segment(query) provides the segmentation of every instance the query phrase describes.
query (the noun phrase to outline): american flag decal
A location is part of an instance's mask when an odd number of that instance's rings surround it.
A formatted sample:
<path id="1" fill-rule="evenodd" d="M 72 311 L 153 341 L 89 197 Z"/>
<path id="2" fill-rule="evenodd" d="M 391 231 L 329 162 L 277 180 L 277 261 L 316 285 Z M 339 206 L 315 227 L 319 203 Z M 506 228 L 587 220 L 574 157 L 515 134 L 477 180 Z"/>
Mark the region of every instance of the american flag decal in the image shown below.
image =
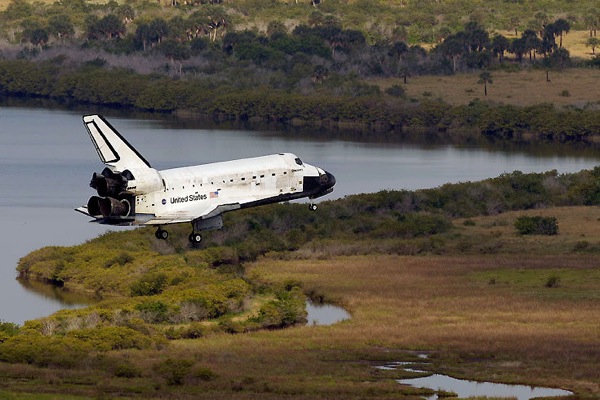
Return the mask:
<path id="1" fill-rule="evenodd" d="M 209 197 L 212 198 L 218 198 L 219 194 L 219 192 L 217 191 L 213 192 L 210 192 Z"/>

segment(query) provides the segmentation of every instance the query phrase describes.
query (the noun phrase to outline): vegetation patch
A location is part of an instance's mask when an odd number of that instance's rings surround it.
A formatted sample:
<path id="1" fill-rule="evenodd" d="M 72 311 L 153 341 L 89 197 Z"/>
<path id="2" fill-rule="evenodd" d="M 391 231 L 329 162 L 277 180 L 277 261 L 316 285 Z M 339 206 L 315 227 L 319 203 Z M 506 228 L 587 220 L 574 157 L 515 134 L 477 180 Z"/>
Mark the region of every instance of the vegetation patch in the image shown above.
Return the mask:
<path id="1" fill-rule="evenodd" d="M 521 216 L 515 221 L 514 225 L 518 232 L 523 235 L 529 235 L 533 234 L 542 235 L 554 235 L 558 234 L 558 224 L 555 217 L 529 216 Z"/>
<path id="2" fill-rule="evenodd" d="M 558 300 L 567 298 L 572 300 L 585 301 L 600 299 L 600 295 L 594 289 L 600 281 L 600 273 L 597 268 L 587 269 L 570 268 L 566 269 L 556 268 L 547 268 L 541 265 L 540 268 L 532 269 L 515 268 L 507 270 L 493 270 L 472 274 L 472 278 L 477 282 L 482 284 L 486 281 L 491 290 L 503 290 L 508 289 L 512 292 L 516 292 L 540 298 Z M 559 263 L 555 259 L 548 262 Z M 560 290 L 547 290 L 555 287 Z"/>

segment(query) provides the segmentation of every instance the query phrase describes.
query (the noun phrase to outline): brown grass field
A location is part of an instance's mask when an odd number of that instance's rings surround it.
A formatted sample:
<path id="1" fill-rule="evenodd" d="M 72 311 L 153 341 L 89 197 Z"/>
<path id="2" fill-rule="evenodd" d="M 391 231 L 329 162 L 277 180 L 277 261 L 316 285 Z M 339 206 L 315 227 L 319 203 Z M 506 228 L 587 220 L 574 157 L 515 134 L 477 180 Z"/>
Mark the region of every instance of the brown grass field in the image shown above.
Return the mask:
<path id="1" fill-rule="evenodd" d="M 500 217 L 474 218 L 475 226 L 461 226 L 461 221 L 455 221 L 461 240 L 494 243 L 495 253 L 462 255 L 455 254 L 430 256 L 367 256 L 335 257 L 322 260 L 300 260 L 295 262 L 264 260 L 254 265 L 250 271 L 274 281 L 293 278 L 303 282 L 305 287 L 345 306 L 353 315 L 353 319 L 330 327 L 297 328 L 281 332 L 256 334 L 252 339 L 269 348 L 283 340 L 285 349 L 291 344 L 298 351 L 325 349 L 324 354 L 339 352 L 342 359 L 342 354 L 368 354 L 367 359 L 403 357 L 403 350 L 429 350 L 438 367 L 454 376 L 570 388 L 580 395 L 600 396 L 600 375 L 597 370 L 600 360 L 600 257 L 594 252 L 576 253 L 575 248 L 600 245 L 600 209 L 581 207 L 535 211 L 528 214 L 556 216 L 559 222 L 560 235 L 519 237 L 512 224 L 519 213 L 508 213 Z M 355 384 L 370 382 L 378 375 L 365 363 L 361 378 Z M 559 288 L 548 288 L 544 285 L 551 276 L 559 276 L 562 282 Z M 235 337 L 227 347 L 238 341 Z"/>
<path id="2" fill-rule="evenodd" d="M 453 105 L 467 104 L 476 99 L 505 104 L 511 104 L 521 106 L 533 105 L 546 102 L 552 103 L 558 106 L 574 106 L 581 107 L 591 103 L 597 107 L 600 103 L 600 70 L 576 68 L 549 72 L 550 83 L 546 81 L 546 71 L 542 69 L 534 69 L 515 72 L 492 71 L 492 77 L 493 83 L 488 84 L 488 95 L 484 96 L 484 86 L 478 83 L 480 73 L 459 74 L 451 76 L 417 76 L 408 79 L 408 83 L 404 86 L 401 79 L 395 78 L 373 80 L 369 83 L 376 84 L 384 90 L 394 84 L 399 84 L 405 89 L 408 97 L 420 99 L 425 97 L 435 99 L 439 98 Z M 588 37 L 587 31 L 574 31 L 564 36 L 563 45 L 570 53 L 573 59 L 589 59 L 593 56 L 590 49 L 584 45 Z M 500 32 L 509 38 L 514 36 L 507 32 Z"/>
<path id="3" fill-rule="evenodd" d="M 574 68 L 561 71 L 549 71 L 550 82 L 546 81 L 546 70 L 528 70 L 516 72 L 492 71 L 492 77 L 493 83 L 488 84 L 488 95 L 484 96 L 484 86 L 478 83 L 479 73 L 458 74 L 451 76 L 418 76 L 409 79 L 406 85 L 402 84 L 400 79 L 375 80 L 370 82 L 379 85 L 383 90 L 394 84 L 400 84 L 405 90 L 408 97 L 421 99 L 426 97 L 435 99 L 439 98 L 453 105 L 463 105 L 477 99 L 503 104 L 511 104 L 521 106 L 533 105 L 541 103 L 551 103 L 557 106 L 566 106 L 570 105 L 581 107 L 591 104 L 597 107 L 600 103 L 600 70 Z"/>

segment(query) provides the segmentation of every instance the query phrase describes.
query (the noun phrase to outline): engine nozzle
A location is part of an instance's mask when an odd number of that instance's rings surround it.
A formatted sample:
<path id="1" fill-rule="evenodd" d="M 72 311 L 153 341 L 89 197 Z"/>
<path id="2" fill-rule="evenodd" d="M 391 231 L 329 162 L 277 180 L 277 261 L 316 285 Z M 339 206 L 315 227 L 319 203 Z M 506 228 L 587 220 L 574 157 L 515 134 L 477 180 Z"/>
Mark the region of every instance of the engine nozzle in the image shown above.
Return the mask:
<path id="1" fill-rule="evenodd" d="M 111 197 L 106 197 L 102 198 L 97 196 L 94 196 L 89 199 L 87 207 L 88 207 L 88 213 L 93 216 L 101 216 L 105 218 L 114 217 L 126 217 L 130 215 L 131 210 L 131 206 L 128 200 L 125 199 L 121 200 L 115 199 Z"/>
<path id="2" fill-rule="evenodd" d="M 94 172 L 94 173 L 90 182 L 90 187 L 96 189 L 100 197 L 117 196 L 125 189 L 127 184 L 125 179 L 119 175 L 113 175 L 113 177 L 108 177 L 102 174 L 99 174 Z"/>

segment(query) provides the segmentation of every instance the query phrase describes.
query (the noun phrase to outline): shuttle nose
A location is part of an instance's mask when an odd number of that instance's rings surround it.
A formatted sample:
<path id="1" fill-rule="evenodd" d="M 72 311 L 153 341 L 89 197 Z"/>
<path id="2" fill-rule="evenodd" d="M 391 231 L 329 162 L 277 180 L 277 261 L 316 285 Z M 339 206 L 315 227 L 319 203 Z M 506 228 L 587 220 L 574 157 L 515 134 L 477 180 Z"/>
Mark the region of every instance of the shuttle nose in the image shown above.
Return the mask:
<path id="1" fill-rule="evenodd" d="M 314 197 L 320 197 L 332 192 L 334 186 L 336 182 L 334 175 L 327 171 L 323 171 L 324 173 L 319 176 L 319 189 L 318 194 Z"/>
<path id="2" fill-rule="evenodd" d="M 336 182 L 334 175 L 327 171 L 323 171 L 325 172 L 325 174 L 321 176 L 321 185 L 324 189 L 328 189 L 333 188 Z"/>
<path id="3" fill-rule="evenodd" d="M 319 168 L 317 168 L 318 176 L 308 176 L 304 178 L 304 182 L 303 193 L 311 199 L 317 198 L 325 195 L 333 191 L 333 187 L 336 183 L 336 179 L 333 174 L 330 173 Z"/>

